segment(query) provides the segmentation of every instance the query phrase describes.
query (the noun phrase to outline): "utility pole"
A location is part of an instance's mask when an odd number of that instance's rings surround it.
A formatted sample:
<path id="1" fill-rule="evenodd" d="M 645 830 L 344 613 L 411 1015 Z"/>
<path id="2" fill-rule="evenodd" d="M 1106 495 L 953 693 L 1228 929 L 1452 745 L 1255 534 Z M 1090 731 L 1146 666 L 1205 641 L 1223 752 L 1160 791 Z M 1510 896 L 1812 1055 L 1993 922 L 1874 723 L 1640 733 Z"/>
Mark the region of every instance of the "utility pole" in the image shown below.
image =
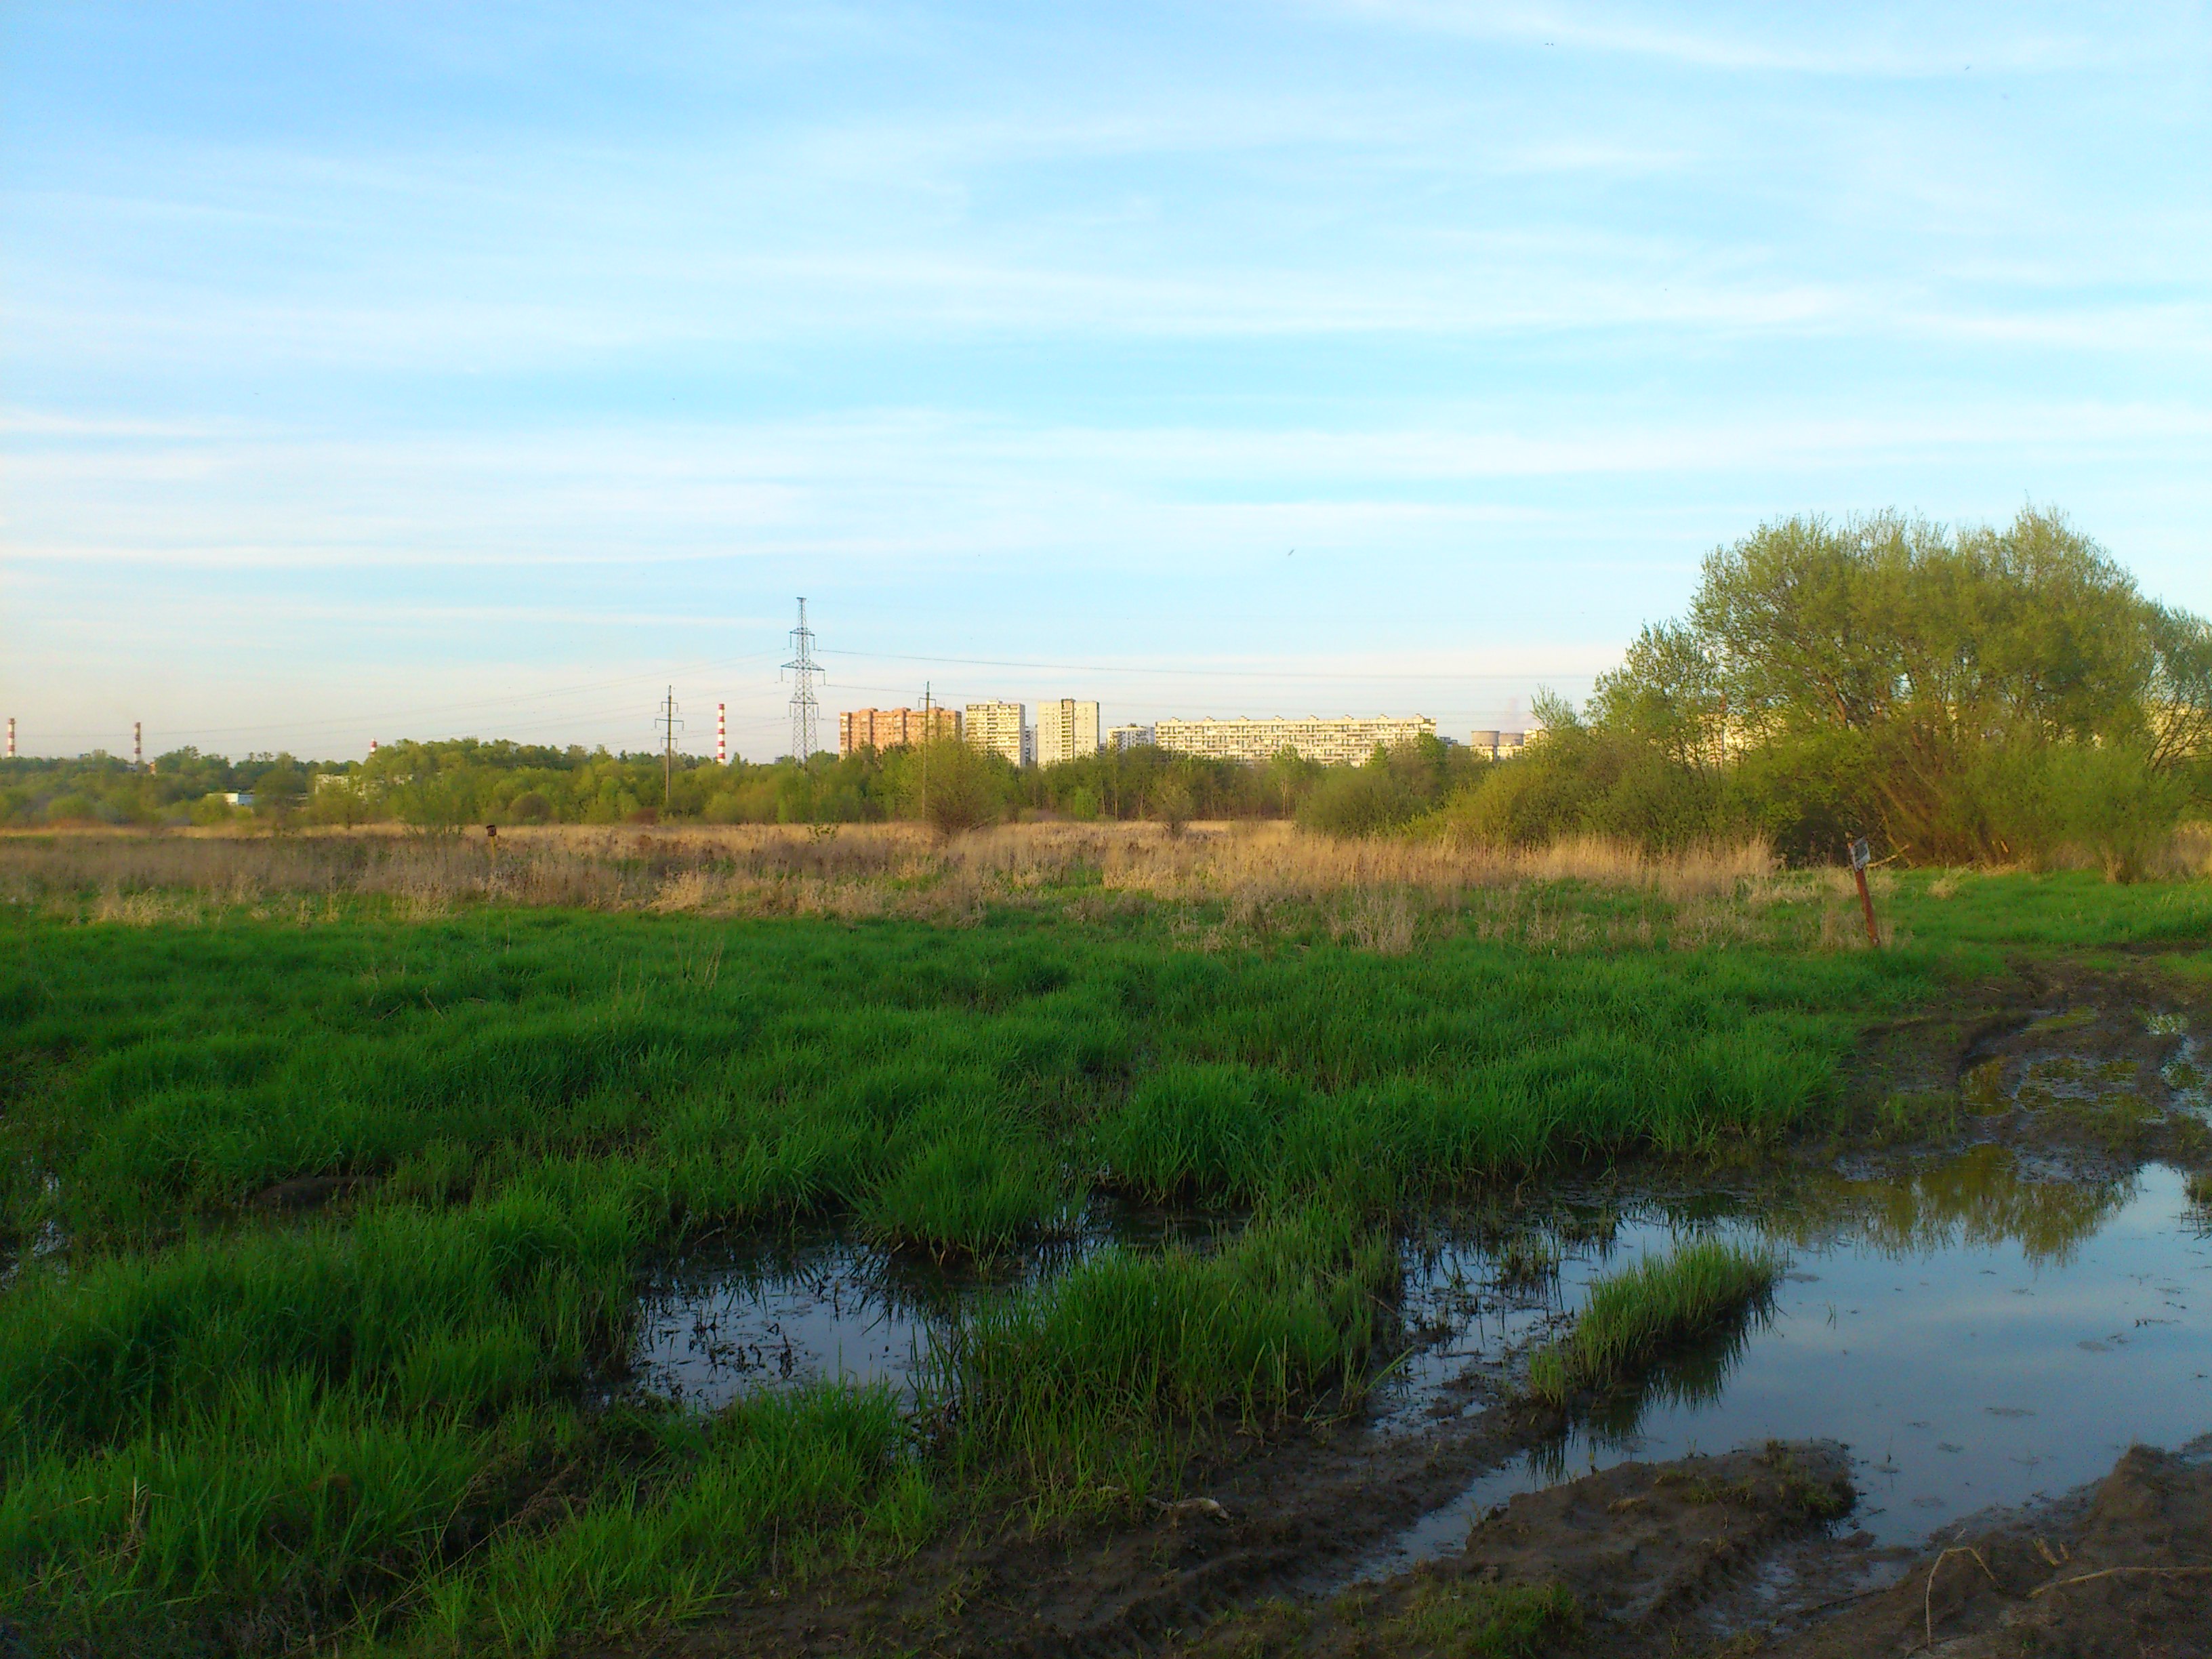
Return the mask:
<path id="1" fill-rule="evenodd" d="M 678 706 L 674 702 L 672 685 L 668 689 L 661 710 L 655 722 L 664 731 L 664 811 L 669 810 L 672 797 L 672 780 L 675 733 L 683 723 L 677 718 Z"/>
<path id="2" fill-rule="evenodd" d="M 934 737 L 933 682 L 926 682 L 923 705 L 924 720 L 921 746 L 921 791 L 918 817 L 924 823 L 927 823 L 927 759 L 930 745 Z"/>
<path id="3" fill-rule="evenodd" d="M 805 598 L 799 598 L 798 625 L 790 633 L 794 658 L 781 667 L 793 675 L 794 690 L 790 702 L 793 757 L 805 769 L 816 748 L 818 705 L 814 685 L 822 671 L 813 654 L 814 635 L 807 624 Z"/>

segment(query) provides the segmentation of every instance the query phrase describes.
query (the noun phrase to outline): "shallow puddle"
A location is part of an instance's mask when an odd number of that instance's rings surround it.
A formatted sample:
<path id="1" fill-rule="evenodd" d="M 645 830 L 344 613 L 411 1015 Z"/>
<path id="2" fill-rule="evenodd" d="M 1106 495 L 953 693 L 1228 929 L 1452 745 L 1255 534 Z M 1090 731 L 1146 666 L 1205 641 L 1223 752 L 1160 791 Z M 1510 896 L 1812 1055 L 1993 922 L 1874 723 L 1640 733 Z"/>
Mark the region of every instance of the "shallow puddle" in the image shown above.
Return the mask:
<path id="1" fill-rule="evenodd" d="M 1361 1565 L 1358 1577 L 1379 1576 L 1458 1548 L 1473 1521 L 1511 1496 L 1633 1458 L 1662 1460 L 1778 1439 L 1836 1438 L 1850 1447 L 1863 1500 L 1851 1522 L 1885 1542 L 1911 1542 L 1978 1510 L 2056 1494 L 2102 1475 L 2133 1441 L 2174 1448 L 2212 1428 L 2212 1242 L 2177 1170 L 2151 1165 L 2129 1182 L 2102 1186 L 2022 1179 L 2003 1156 L 1987 1151 L 1928 1168 L 1906 1182 L 1836 1182 L 1790 1219 L 1741 1217 L 1709 1223 L 1704 1231 L 1784 1251 L 1790 1263 L 1769 1318 L 1662 1376 L 1641 1397 L 1607 1401 L 1565 1437 L 1480 1479 Z M 1554 1308 L 1578 1307 L 1593 1277 L 1674 1248 L 1684 1231 L 1662 1217 L 1627 1215 L 1606 1250 L 1563 1248 Z M 1540 1335 L 1550 1313 L 1523 1297 L 1519 1329 Z M 1480 1339 L 1454 1346 L 1478 1365 L 1499 1357 Z"/>
<path id="2" fill-rule="evenodd" d="M 1776 1250 L 1790 1268 L 1765 1317 L 1672 1362 L 1638 1393 L 1599 1401 L 1565 1437 L 1482 1477 L 1358 1567 L 1371 1577 L 1457 1548 L 1473 1521 L 1510 1496 L 1632 1458 L 1662 1460 L 1778 1439 L 1839 1439 L 1851 1449 L 1863 1500 L 1852 1521 L 1885 1543 L 1913 1543 L 1978 1511 L 2056 1494 L 2100 1476 L 2131 1441 L 2176 1447 L 2212 1429 L 2212 1218 L 2189 1202 L 2180 1171 L 2154 1164 L 2124 1180 L 2082 1179 L 1990 1147 L 1856 1177 L 1807 1176 L 1779 1196 L 1720 1190 L 1657 1197 L 1559 1196 L 1481 1225 L 1443 1219 L 1402 1245 L 1407 1352 L 1373 1393 L 1370 1419 L 1383 1435 L 1408 1436 L 1481 1411 L 1516 1379 L 1533 1347 L 1568 1328 L 1594 1280 L 1696 1235 L 1715 1235 Z M 1077 1237 L 991 1275 L 945 1269 L 830 1231 L 669 1265 L 644 1285 L 632 1376 L 641 1388 L 712 1410 L 754 1389 L 840 1379 L 908 1391 L 931 1339 L 976 1300 L 1045 1280 L 1098 1249 L 1208 1242 L 1236 1228 L 1236 1219 L 1130 1210 L 1101 1200 Z M 1968 1085 L 2004 1103 L 2117 1097 L 2126 1109 L 2203 1112 L 2207 1069 L 2194 1038 L 2152 1024 L 2163 1055 L 2060 1054 L 2027 1045 L 1969 1073 Z"/>
<path id="3" fill-rule="evenodd" d="M 943 1294 L 938 1286 L 915 1283 L 881 1251 L 827 1236 L 746 1251 L 696 1256 L 654 1275 L 641 1295 L 637 1337 L 631 1355 L 632 1378 L 646 1389 L 706 1410 L 718 1409 L 751 1389 L 821 1381 L 887 1383 L 905 1390 L 922 1346 L 922 1334 Z"/>
<path id="4" fill-rule="evenodd" d="M 631 1378 L 636 1387 L 706 1410 L 718 1409 L 753 1389 L 830 1381 L 884 1384 L 908 1395 L 933 1330 L 941 1330 L 973 1301 L 1049 1279 L 1076 1261 L 1110 1245 L 1155 1249 L 1170 1242 L 1206 1246 L 1236 1220 L 1138 1209 L 1101 1200 L 1091 1206 L 1078 1237 L 983 1274 L 878 1247 L 830 1228 L 738 1249 L 700 1251 L 655 1270 L 641 1288 L 637 1331 L 630 1355 Z"/>

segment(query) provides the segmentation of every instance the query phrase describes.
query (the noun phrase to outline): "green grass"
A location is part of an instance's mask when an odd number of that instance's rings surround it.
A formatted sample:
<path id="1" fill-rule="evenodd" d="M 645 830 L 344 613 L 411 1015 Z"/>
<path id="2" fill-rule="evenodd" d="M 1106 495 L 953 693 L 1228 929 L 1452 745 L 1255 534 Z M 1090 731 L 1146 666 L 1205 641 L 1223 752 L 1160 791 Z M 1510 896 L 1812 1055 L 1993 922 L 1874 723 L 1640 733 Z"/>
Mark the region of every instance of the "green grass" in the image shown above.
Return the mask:
<path id="1" fill-rule="evenodd" d="M 1389 1241 L 1340 1213 L 1311 1208 L 1284 1218 L 1257 1220 L 1217 1254 L 1175 1248 L 1151 1256 L 1115 1251 L 1084 1263 L 1051 1287 L 982 1304 L 928 1356 L 929 1391 L 958 1412 L 960 1460 L 980 1479 L 1001 1479 L 1012 1469 L 1043 1510 L 1085 1507 L 1086 1496 L 1103 1492 L 1134 1502 L 1172 1469 L 1176 1436 L 1223 1410 L 1249 1422 L 1307 1408 L 1333 1387 L 1356 1399 L 1364 1364 L 1396 1298 L 1399 1267 Z"/>
<path id="2" fill-rule="evenodd" d="M 1528 1392 L 1540 1402 L 1563 1408 L 1578 1395 L 1603 1390 L 1645 1371 L 1670 1351 L 1716 1333 L 1735 1328 L 1770 1299 L 1780 1267 L 1771 1256 L 1717 1241 L 1698 1241 L 1684 1245 L 1666 1260 L 1650 1258 L 1593 1284 L 1584 1309 L 1568 1337 L 1540 1351 L 1531 1361 Z"/>
<path id="3" fill-rule="evenodd" d="M 1562 1585 L 1521 1586 L 1432 1581 L 1418 1589 L 1408 1607 L 1380 1627 L 1378 1650 L 1437 1656 L 1439 1659 L 1537 1659 L 1583 1629 L 1583 1614 L 1574 1595 Z"/>
<path id="4" fill-rule="evenodd" d="M 1251 1200 L 1326 1191 L 1384 1209 L 1486 1174 L 1638 1146 L 1673 1152 L 1790 1127 L 1833 1100 L 1836 1069 L 1861 1019 L 1926 994 L 1931 963 L 1911 953 L 1786 956 L 1740 951 L 1550 957 L 1462 937 L 1419 957 L 1380 957 L 1329 945 L 1261 955 L 1200 954 L 1024 921 L 972 931 L 531 913 L 435 922 L 156 930 L 21 923 L 0 933 L 0 1058 L 21 1081 L 0 1128 L 0 1236 L 27 1237 L 51 1215 L 82 1242 L 143 1245 L 223 1213 L 270 1183 L 321 1172 L 387 1177 L 410 1200 L 500 1188 L 541 1163 L 585 1160 L 650 1213 L 654 1228 L 748 1227 L 815 1212 L 851 1212 L 921 1248 L 988 1249 L 1056 1224 L 1086 1170 L 1133 1192 Z M 975 1182 L 978 1152 L 1008 1178 Z"/>
<path id="5" fill-rule="evenodd" d="M 1885 902 L 1911 942 L 1893 951 L 1530 948 L 1443 927 L 1420 953 L 1385 957 L 1332 943 L 1318 927 L 1255 950 L 1185 950 L 1160 927 L 999 913 L 975 928 L 481 910 L 423 924 L 353 915 L 325 923 L 110 927 L 0 911 L 0 1255 L 58 1228 L 69 1247 L 0 1289 L 0 1613 L 46 1651 L 283 1652 L 342 1632 L 368 1650 L 530 1653 L 695 1616 L 754 1578 L 906 1551 L 946 1528 L 1133 1513 L 1224 1424 L 1346 1410 L 1392 1328 L 1391 1224 L 1468 1182 L 1625 1151 L 1699 1153 L 1825 1121 L 1857 1032 L 2009 949 L 2182 938 L 2205 919 L 2195 891 L 1972 878 L 1941 900 L 1903 881 Z M 1255 1224 L 1219 1251 L 1105 1252 L 1043 1285 L 983 1304 L 933 1352 L 916 1403 L 848 1388 L 749 1399 L 720 1417 L 589 1404 L 627 1352 L 641 1261 L 686 1236 L 836 1216 L 898 1249 L 989 1257 L 1060 1232 L 1094 1189 L 1254 1212 Z M 359 1178 L 345 1205 L 304 1219 L 248 1206 L 271 1183 L 313 1174 Z M 1612 924 L 1657 900 L 1560 888 L 1543 902 Z M 1632 1355 L 1665 1321 L 1604 1351 Z M 1597 1304 L 1574 1340 L 1600 1347 Z"/>

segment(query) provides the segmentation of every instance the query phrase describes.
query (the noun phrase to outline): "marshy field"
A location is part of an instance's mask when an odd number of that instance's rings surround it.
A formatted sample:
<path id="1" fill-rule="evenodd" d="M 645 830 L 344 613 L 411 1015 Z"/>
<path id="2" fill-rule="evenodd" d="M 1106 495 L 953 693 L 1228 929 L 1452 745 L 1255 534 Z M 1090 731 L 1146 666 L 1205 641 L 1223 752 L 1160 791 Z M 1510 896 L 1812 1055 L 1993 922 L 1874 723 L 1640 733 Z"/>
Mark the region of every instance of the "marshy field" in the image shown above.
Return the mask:
<path id="1" fill-rule="evenodd" d="M 1847 872 L 1784 869 L 1756 844 L 1656 859 L 1593 840 L 1523 854 L 1304 835 L 1287 825 L 1040 823 L 936 840 L 914 826 L 25 835 L 0 838 L 0 1654 L 1555 1653 L 2039 1651 L 2021 1637 L 2212 1627 L 2212 1474 L 2190 1449 L 2211 1426 L 2212 1068 L 2212 836 L 2185 829 L 2153 880 L 2008 871 L 1876 871 L 1877 949 Z"/>

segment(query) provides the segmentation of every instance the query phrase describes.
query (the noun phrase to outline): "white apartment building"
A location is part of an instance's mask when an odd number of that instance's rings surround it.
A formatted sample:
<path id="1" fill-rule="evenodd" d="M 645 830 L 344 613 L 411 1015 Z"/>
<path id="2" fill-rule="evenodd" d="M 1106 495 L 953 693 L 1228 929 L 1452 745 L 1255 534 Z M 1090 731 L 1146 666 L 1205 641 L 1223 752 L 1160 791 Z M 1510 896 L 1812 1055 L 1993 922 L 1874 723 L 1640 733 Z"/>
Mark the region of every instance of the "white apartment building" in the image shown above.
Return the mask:
<path id="1" fill-rule="evenodd" d="M 1107 735 L 1107 746 L 1117 751 L 1125 751 L 1133 747 L 1154 744 L 1156 741 L 1155 729 L 1152 725 L 1138 724 L 1126 724 L 1113 728 Z"/>
<path id="2" fill-rule="evenodd" d="M 1036 763 L 1042 767 L 1096 754 L 1100 749 L 1100 708 L 1097 702 L 1064 698 L 1040 706 L 1036 726 Z"/>
<path id="3" fill-rule="evenodd" d="M 1288 748 L 1304 759 L 1331 764 L 1354 764 L 1365 762 L 1378 746 L 1387 749 L 1435 734 L 1436 721 L 1426 716 L 1376 717 L 1160 720 L 1155 723 L 1155 741 L 1163 749 L 1212 758 L 1261 763 Z"/>
<path id="4" fill-rule="evenodd" d="M 1017 768 L 1024 764 L 1028 750 L 1025 704 L 1008 702 L 988 702 L 965 705 L 963 732 L 969 744 L 980 749 L 1000 754 Z"/>

